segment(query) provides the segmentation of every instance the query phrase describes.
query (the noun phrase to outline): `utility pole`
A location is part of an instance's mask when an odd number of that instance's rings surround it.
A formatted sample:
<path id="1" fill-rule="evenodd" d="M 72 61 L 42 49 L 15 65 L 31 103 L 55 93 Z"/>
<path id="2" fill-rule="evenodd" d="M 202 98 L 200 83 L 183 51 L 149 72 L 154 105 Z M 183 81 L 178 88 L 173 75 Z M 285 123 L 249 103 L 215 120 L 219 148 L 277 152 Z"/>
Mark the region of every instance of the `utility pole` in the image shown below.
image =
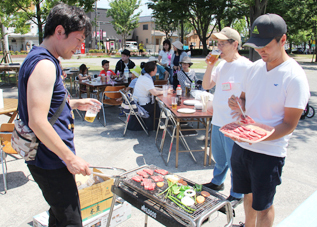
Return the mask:
<path id="1" fill-rule="evenodd" d="M 97 24 L 95 24 L 95 45 L 94 49 L 96 49 L 97 39 Z M 97 1 L 95 1 L 95 23 L 97 23 Z"/>

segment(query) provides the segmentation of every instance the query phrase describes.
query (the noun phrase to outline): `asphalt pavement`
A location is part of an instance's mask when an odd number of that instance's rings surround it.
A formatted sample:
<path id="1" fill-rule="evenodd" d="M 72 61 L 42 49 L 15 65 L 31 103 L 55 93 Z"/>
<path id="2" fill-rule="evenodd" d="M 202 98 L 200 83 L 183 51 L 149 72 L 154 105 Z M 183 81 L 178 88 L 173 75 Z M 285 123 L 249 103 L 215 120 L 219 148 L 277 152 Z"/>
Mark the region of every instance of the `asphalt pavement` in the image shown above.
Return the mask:
<path id="1" fill-rule="evenodd" d="M 124 124 L 118 117 L 119 111 L 117 107 L 106 107 L 107 124 L 105 128 L 97 119 L 92 123 L 85 122 L 75 113 L 75 144 L 78 155 L 94 166 L 110 166 L 123 168 L 129 170 L 145 164 L 152 164 L 200 184 L 211 181 L 214 164 L 203 166 L 203 152 L 194 153 L 197 163 L 193 161 L 189 153 L 179 153 L 179 167 L 175 169 L 175 143 L 168 166 L 165 165 L 155 145 L 155 131 L 151 132 L 148 137 L 143 131 L 137 132 L 127 131 L 126 136 L 122 136 Z M 316 150 L 317 116 L 310 119 L 301 120 L 293 134 L 288 147 L 288 153 L 282 175 L 282 184 L 278 186 L 274 201 L 275 213 L 274 227 L 288 216 L 307 198 L 316 191 L 317 187 L 317 154 Z M 40 190 L 30 174 L 23 160 L 7 156 L 8 166 L 8 193 L 4 195 L 4 185 L 2 181 L 2 170 L 0 174 L 0 227 L 27 227 L 32 225 L 32 216 L 47 210 L 48 206 L 43 198 Z M 317 65 L 310 63 L 301 63 L 308 77 L 311 92 L 310 105 L 317 108 Z M 135 227 L 144 226 L 145 214 L 133 207 L 131 218 L 118 226 L 123 227 Z M 226 225 L 226 215 L 216 212 L 204 226 L 220 227 Z M 190 145 L 193 149 L 204 147 L 204 134 L 199 132 L 199 135 L 190 139 Z M 10 86 L 0 86 L 4 91 L 4 98 L 17 98 L 17 88 Z M 239 205 L 235 210 L 234 226 L 238 226 L 239 221 L 244 221 L 243 205 Z M 73 59 L 61 61 L 64 66 L 68 62 L 89 62 L 89 64 L 100 64 L 100 59 Z M 222 193 L 229 196 L 230 188 L 230 176 L 228 172 L 225 182 L 225 189 Z M 147 226 L 157 227 L 162 225 L 150 217 Z M 9 117 L 0 115 L 0 123 L 8 122 Z M 196 70 L 199 78 L 203 77 L 204 69 Z M 147 59 L 136 59 L 136 64 Z M 167 154 L 165 149 L 164 158 Z"/>

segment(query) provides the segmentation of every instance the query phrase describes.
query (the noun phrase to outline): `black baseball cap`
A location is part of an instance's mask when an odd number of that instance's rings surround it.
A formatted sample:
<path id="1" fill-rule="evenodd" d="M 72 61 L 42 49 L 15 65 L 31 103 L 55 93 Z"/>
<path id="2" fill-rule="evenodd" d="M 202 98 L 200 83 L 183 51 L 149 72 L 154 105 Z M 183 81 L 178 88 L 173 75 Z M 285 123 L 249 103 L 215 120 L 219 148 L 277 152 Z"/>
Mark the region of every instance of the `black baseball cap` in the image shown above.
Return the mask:
<path id="1" fill-rule="evenodd" d="M 283 18 L 280 16 L 276 14 L 264 14 L 266 15 L 262 15 L 255 20 L 252 26 L 250 39 L 243 45 L 258 49 L 264 47 L 268 44 L 276 37 L 283 36 L 281 35 L 286 34 L 287 30 L 287 26 Z"/>
<path id="2" fill-rule="evenodd" d="M 120 53 L 128 56 L 130 56 L 130 51 L 126 49 L 125 49 Z"/>

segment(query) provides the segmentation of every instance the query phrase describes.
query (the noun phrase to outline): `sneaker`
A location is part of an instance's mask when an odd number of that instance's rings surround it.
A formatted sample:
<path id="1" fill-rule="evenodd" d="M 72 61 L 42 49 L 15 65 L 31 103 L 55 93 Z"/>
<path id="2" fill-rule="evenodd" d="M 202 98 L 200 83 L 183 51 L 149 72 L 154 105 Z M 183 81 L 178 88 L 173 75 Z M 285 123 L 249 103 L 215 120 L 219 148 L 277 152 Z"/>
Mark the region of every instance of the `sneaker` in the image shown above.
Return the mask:
<path id="1" fill-rule="evenodd" d="M 204 184 L 202 185 L 216 191 L 220 191 L 224 190 L 224 183 L 220 184 L 222 185 L 217 185 L 211 182 L 209 183 Z"/>
<path id="2" fill-rule="evenodd" d="M 245 227 L 245 224 L 243 222 L 239 222 L 239 227 Z"/>
<path id="3" fill-rule="evenodd" d="M 236 198 L 230 195 L 226 200 L 230 201 L 233 208 L 235 208 L 235 207 L 243 202 L 243 198 Z"/>
<path id="4" fill-rule="evenodd" d="M 119 112 L 119 117 L 122 117 L 126 115 L 124 114 L 126 113 L 122 112 L 120 114 Z"/>

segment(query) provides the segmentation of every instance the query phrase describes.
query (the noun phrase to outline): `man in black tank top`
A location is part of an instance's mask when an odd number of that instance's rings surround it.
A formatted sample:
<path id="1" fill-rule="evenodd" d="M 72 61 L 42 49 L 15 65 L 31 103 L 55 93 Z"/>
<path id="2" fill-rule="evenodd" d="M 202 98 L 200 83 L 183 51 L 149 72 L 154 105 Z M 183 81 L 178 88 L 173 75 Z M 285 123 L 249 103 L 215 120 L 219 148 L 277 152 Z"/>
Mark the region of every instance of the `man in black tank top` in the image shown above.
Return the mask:
<path id="1" fill-rule="evenodd" d="M 82 226 L 81 214 L 77 188 L 74 178 L 74 174 L 91 175 L 88 163 L 76 155 L 73 138 L 73 126 L 74 120 L 72 116 L 72 109 L 87 110 L 91 105 L 102 105 L 97 99 L 87 99 L 71 100 L 67 99 L 65 106 L 56 122 L 53 126 L 48 122 L 63 101 L 66 91 L 63 85 L 61 77 L 62 72 L 58 58 L 70 59 L 75 52 L 79 49 L 86 36 L 91 33 L 91 25 L 90 20 L 82 9 L 61 3 L 55 6 L 49 14 L 46 22 L 43 43 L 38 47 L 34 47 L 26 58 L 21 68 L 19 75 L 19 113 L 22 121 L 31 128 L 41 142 L 39 146 L 35 160 L 27 162 L 28 167 L 34 179 L 42 191 L 45 199 L 50 206 L 49 215 L 49 226 Z"/>

